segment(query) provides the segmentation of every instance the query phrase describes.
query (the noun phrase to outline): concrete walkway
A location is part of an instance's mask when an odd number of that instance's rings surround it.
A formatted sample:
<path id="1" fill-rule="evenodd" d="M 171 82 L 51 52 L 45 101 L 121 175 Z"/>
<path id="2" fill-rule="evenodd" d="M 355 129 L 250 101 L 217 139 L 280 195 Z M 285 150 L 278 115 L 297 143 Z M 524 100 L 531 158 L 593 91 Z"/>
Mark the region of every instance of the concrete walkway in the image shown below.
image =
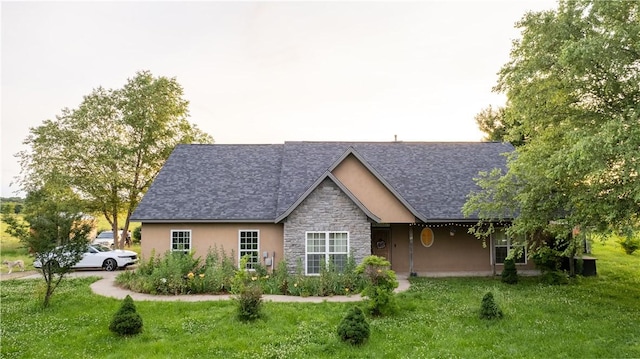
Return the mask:
<path id="1" fill-rule="evenodd" d="M 102 271 L 74 271 L 69 274 L 70 277 L 81 277 L 96 276 L 102 278 L 90 285 L 94 293 L 107 297 L 119 299 L 124 299 L 128 294 L 136 301 L 179 301 L 186 302 L 227 300 L 232 299 L 232 295 L 154 295 L 134 292 L 117 286 L 115 282 L 115 278 L 121 271 L 110 272 Z M 306 297 L 264 294 L 263 301 L 282 302 L 296 302 L 311 303 L 334 302 L 354 302 L 361 301 L 362 297 L 358 294 L 349 296 Z M 398 279 L 399 285 L 394 292 L 399 292 L 407 290 L 410 285 L 405 275 L 398 275 Z M 37 273 L 22 277 L 24 279 L 33 279 L 42 278 L 41 274 Z"/>

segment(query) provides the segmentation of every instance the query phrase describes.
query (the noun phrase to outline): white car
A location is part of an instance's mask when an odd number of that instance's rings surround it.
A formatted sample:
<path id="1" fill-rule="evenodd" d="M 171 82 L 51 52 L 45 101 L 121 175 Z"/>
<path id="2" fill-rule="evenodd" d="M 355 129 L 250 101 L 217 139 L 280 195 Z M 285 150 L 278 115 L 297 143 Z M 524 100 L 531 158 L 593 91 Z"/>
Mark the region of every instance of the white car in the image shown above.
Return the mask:
<path id="1" fill-rule="evenodd" d="M 114 271 L 119 268 L 124 268 L 130 265 L 134 264 L 139 260 L 136 252 L 128 250 L 112 250 L 103 246 L 95 245 L 89 245 L 81 260 L 72 267 L 73 269 L 86 268 L 102 268 L 107 271 Z M 40 268 L 43 266 L 38 259 L 32 264 L 36 268 Z"/>
<path id="2" fill-rule="evenodd" d="M 98 236 L 93 240 L 92 244 L 95 245 L 101 245 L 109 248 L 113 248 L 114 242 L 114 238 L 113 231 L 103 231 L 98 234 Z M 119 241 L 120 239 L 122 241 L 124 232 L 120 231 Z M 128 235 L 130 239 L 131 237 L 131 233 L 129 231 Z"/>

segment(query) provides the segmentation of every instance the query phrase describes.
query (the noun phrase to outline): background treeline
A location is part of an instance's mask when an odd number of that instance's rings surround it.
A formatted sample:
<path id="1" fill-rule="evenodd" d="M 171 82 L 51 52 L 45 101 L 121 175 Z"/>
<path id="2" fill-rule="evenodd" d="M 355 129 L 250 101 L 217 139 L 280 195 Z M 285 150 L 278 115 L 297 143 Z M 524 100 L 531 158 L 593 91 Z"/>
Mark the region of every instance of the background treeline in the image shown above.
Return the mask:
<path id="1" fill-rule="evenodd" d="M 0 212 L 3 213 L 8 213 L 6 212 L 18 214 L 22 212 L 24 201 L 24 199 L 19 197 L 0 197 Z"/>

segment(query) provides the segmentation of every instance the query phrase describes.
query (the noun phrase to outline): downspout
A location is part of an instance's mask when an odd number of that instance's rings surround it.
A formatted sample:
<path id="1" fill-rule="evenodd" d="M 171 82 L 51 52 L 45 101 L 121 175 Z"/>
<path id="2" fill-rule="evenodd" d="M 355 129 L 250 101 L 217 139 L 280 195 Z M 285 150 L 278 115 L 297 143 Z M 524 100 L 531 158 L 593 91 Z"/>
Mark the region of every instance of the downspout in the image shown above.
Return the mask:
<path id="1" fill-rule="evenodd" d="M 409 223 L 409 264 L 410 276 L 413 277 L 417 276 L 417 273 L 414 272 L 413 257 L 413 244 L 414 240 L 413 235 L 413 225 Z"/>

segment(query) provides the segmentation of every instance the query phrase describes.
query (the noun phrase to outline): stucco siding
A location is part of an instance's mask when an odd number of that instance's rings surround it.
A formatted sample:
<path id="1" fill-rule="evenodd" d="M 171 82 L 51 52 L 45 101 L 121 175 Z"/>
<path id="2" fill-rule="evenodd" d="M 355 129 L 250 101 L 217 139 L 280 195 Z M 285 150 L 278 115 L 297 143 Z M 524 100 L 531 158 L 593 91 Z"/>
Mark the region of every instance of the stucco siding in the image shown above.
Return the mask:
<path id="1" fill-rule="evenodd" d="M 370 254 L 371 228 L 368 218 L 334 182 L 326 178 L 287 218 L 284 224 L 284 246 L 285 258 L 290 271 L 295 271 L 298 260 L 302 260 L 303 267 L 305 263 L 306 231 L 349 231 L 349 248 L 358 264 L 366 256 Z"/>
<path id="2" fill-rule="evenodd" d="M 413 254 L 414 272 L 421 276 L 439 275 L 444 273 L 461 275 L 470 274 L 490 274 L 494 271 L 491 262 L 491 251 L 490 241 L 486 240 L 486 247 L 482 247 L 484 242 L 467 233 L 464 228 L 458 228 L 452 237 L 448 227 L 432 228 L 434 235 L 434 243 L 429 247 L 423 246 L 420 240 L 420 233 L 423 228 L 419 226 L 393 225 L 391 229 L 392 245 L 391 261 L 393 270 L 400 273 L 409 273 L 409 228 L 413 229 Z M 527 264 L 516 266 L 520 270 L 532 270 L 536 266 L 529 260 Z M 503 265 L 496 265 L 496 272 L 500 274 Z"/>
<path id="3" fill-rule="evenodd" d="M 332 172 L 366 208 L 381 219 L 381 222 L 388 223 L 411 223 L 415 222 L 415 217 L 369 170 L 354 156 L 350 155 L 345 158 Z"/>
<path id="4" fill-rule="evenodd" d="M 245 223 L 217 224 L 206 223 L 178 224 L 165 224 L 143 223 L 142 228 L 141 256 L 148 259 L 154 249 L 156 254 L 163 254 L 171 249 L 171 230 L 191 230 L 191 245 L 195 256 L 205 258 L 209 249 L 217 248 L 219 250 L 224 250 L 229 256 L 233 250 L 236 265 L 239 257 L 239 230 L 259 230 L 259 250 L 261 254 L 266 251 L 271 258 L 275 251 L 275 263 L 283 259 L 283 224 Z M 262 254 L 259 262 L 263 263 Z"/>

